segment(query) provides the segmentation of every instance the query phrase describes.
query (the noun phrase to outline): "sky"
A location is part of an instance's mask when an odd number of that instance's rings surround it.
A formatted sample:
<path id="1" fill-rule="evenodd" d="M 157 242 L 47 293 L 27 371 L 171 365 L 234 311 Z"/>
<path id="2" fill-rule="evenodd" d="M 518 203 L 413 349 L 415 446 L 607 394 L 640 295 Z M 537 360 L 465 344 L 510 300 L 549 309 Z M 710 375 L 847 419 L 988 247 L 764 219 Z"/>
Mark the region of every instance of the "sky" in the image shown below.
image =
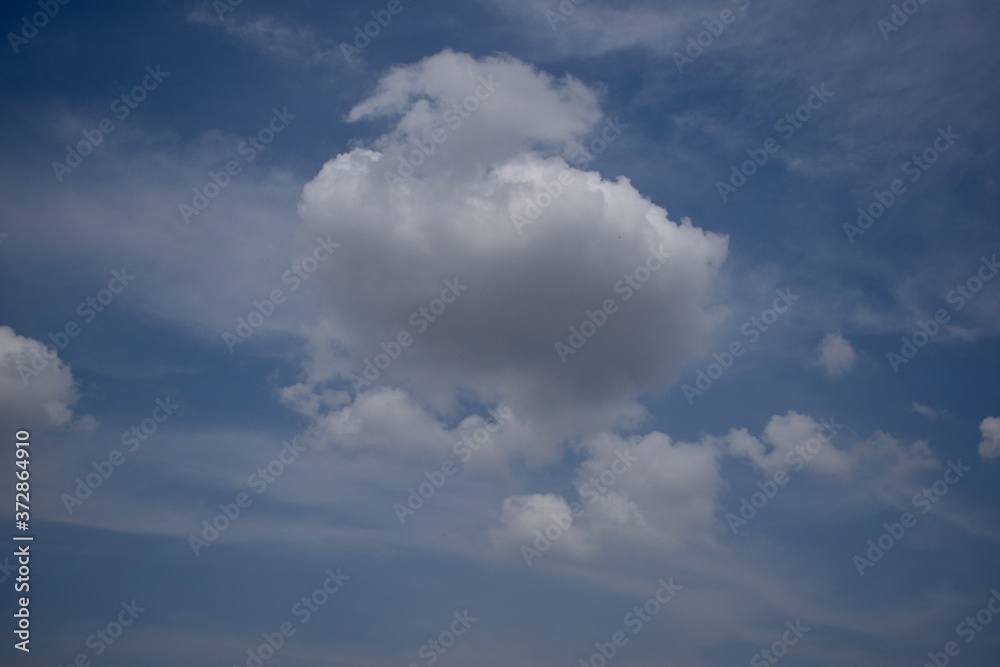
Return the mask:
<path id="1" fill-rule="evenodd" d="M 1000 654 L 1000 356 L 998 65 L 999 9 L 980 2 L 491 0 L 338 2 L 17 0 L 0 9 L 0 442 L 6 547 L 0 552 L 5 666 L 197 666 L 716 667 L 727 665 L 994 667 Z"/>

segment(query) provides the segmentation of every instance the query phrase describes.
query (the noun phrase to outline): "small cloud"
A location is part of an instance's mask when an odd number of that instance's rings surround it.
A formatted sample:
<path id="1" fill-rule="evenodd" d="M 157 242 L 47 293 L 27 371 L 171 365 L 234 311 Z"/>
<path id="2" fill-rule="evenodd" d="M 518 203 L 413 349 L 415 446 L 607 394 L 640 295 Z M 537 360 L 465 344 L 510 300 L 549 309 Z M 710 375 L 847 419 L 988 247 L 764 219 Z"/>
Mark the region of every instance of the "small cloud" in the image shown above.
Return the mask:
<path id="1" fill-rule="evenodd" d="M 856 362 L 856 354 L 850 342 L 839 333 L 830 333 L 825 336 L 818 346 L 819 362 L 831 377 L 838 377 L 853 369 Z"/>
<path id="2" fill-rule="evenodd" d="M 833 475 L 849 474 L 857 462 L 852 455 L 828 442 L 843 425 L 838 425 L 836 429 L 808 415 L 800 414 L 790 409 L 786 415 L 773 415 L 759 439 L 744 429 L 733 429 L 727 437 L 729 454 L 748 459 L 759 468 L 769 473 L 785 468 L 797 457 L 802 458 L 801 451 L 803 444 L 812 441 L 823 447 L 809 457 L 811 469 L 817 473 Z"/>
<path id="3" fill-rule="evenodd" d="M 918 414 L 922 415 L 930 419 L 947 419 L 949 415 L 948 411 L 944 409 L 938 409 L 913 401 L 912 406 L 912 412 Z"/>
<path id="4" fill-rule="evenodd" d="M 185 17 L 191 24 L 221 27 L 227 36 L 238 40 L 265 55 L 276 59 L 299 64 L 305 67 L 323 65 L 333 66 L 340 57 L 332 45 L 328 44 L 310 27 L 287 24 L 269 16 L 242 17 L 238 16 L 224 18 L 211 13 L 204 8 L 188 11 Z"/>
<path id="5" fill-rule="evenodd" d="M 979 445 L 979 453 L 982 459 L 987 460 L 993 460 L 1000 459 L 1000 418 L 996 417 L 986 417 L 979 426 L 982 433 L 982 439 Z"/>
<path id="6" fill-rule="evenodd" d="M 95 431 L 100 425 L 99 421 L 92 415 L 85 415 L 75 420 L 69 425 L 73 430 L 86 433 Z"/>
<path id="7" fill-rule="evenodd" d="M 0 326 L 0 429 L 10 433 L 14 429 L 47 428 L 68 426 L 73 418 L 73 407 L 78 398 L 77 386 L 69 367 L 59 358 L 52 348 L 38 340 L 18 335 L 8 326 Z"/>

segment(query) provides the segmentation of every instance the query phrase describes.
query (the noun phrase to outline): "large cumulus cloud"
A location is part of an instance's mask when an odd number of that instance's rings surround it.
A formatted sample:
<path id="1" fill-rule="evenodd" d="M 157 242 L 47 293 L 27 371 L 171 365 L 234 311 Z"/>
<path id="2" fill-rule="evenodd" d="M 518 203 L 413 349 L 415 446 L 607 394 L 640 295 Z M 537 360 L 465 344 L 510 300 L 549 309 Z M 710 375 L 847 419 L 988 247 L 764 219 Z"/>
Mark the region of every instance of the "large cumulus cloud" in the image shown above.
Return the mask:
<path id="1" fill-rule="evenodd" d="M 316 286 L 326 318 L 310 335 L 313 354 L 301 383 L 284 391 L 286 402 L 317 419 L 316 439 L 336 445 L 349 410 L 353 444 L 366 441 L 365 421 L 356 419 L 373 401 L 364 394 L 391 386 L 402 392 L 378 403 L 384 419 L 407 418 L 413 441 L 446 440 L 436 423 L 460 416 L 461 407 L 506 405 L 514 415 L 513 426 L 497 436 L 505 452 L 540 463 L 552 458 L 564 440 L 606 428 L 637 426 L 645 415 L 635 397 L 667 386 L 684 360 L 699 352 L 712 320 L 706 308 L 716 271 L 727 255 L 727 240 L 684 221 L 672 222 L 664 209 L 642 196 L 624 176 L 611 180 L 567 163 L 603 124 L 596 94 L 572 77 L 555 78 L 514 59 L 499 57 L 481 59 L 446 51 L 414 65 L 393 69 L 349 115 L 352 120 L 395 118 L 396 125 L 370 144 L 334 157 L 304 189 L 299 214 L 311 232 L 331 235 L 345 250 L 338 260 L 322 266 Z M 561 358 L 555 348 L 607 301 L 614 300 L 614 312 L 582 348 Z M 405 332 L 413 339 L 371 385 L 349 380 Z M 412 171 L 398 167 L 436 132 L 440 142 Z M 451 286 L 460 286 L 443 295 L 454 300 L 432 321 L 417 314 Z M 531 223 L 518 229 L 512 220 L 540 201 Z M 641 268 L 642 288 L 632 289 L 625 280 Z M 448 116 L 456 107 L 478 93 L 481 99 Z M 432 421 L 417 417 L 414 410 L 428 410 Z"/>

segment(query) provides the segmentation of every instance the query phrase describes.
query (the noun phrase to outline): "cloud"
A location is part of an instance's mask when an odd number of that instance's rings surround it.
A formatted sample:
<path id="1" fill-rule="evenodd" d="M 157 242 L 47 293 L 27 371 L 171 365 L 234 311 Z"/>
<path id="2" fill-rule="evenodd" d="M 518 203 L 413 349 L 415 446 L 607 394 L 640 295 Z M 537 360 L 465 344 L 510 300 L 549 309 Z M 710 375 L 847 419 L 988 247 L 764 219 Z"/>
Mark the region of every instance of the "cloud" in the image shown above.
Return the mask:
<path id="1" fill-rule="evenodd" d="M 720 449 L 711 437 L 696 443 L 675 442 L 663 432 L 625 438 L 611 433 L 600 433 L 587 438 L 582 445 L 589 455 L 574 474 L 577 497 L 570 499 L 551 494 L 516 495 L 505 498 L 499 523 L 489 530 L 491 548 L 509 551 L 512 558 L 523 544 L 535 548 L 538 529 L 553 542 L 553 552 L 576 558 L 592 558 L 606 549 L 639 545 L 674 551 L 695 543 L 710 544 L 716 528 L 717 495 L 722 486 L 719 470 Z"/>
<path id="2" fill-rule="evenodd" d="M 595 3 L 585 4 L 567 1 L 546 6 L 530 0 L 490 0 L 502 13 L 512 18 L 522 35 L 527 34 L 536 50 L 550 55 L 564 57 L 592 57 L 637 48 L 662 56 L 684 48 L 686 38 L 706 29 L 700 21 L 718 17 L 719 13 L 694 4 L 673 3 L 670 8 L 651 6 L 612 7 Z"/>
<path id="3" fill-rule="evenodd" d="M 72 406 L 78 401 L 78 391 L 69 367 L 56 356 L 51 356 L 44 344 L 36 340 L 18 335 L 9 326 L 0 326 L 0 430 L 9 433 L 16 429 L 39 429 L 69 425 L 73 416 Z M 79 428 L 87 431 L 96 425 L 92 417 L 86 417 L 75 424 Z"/>
<path id="4" fill-rule="evenodd" d="M 625 437 L 605 432 L 587 437 L 580 446 L 588 455 L 574 474 L 575 497 L 567 498 L 553 494 L 511 495 L 504 500 L 500 520 L 488 530 L 488 548 L 499 551 L 495 557 L 516 559 L 523 545 L 537 550 L 538 530 L 552 542 L 552 553 L 576 559 L 595 559 L 611 550 L 639 547 L 675 551 L 694 544 L 713 544 L 716 527 L 717 496 L 723 485 L 718 462 L 723 452 L 716 439 L 707 437 L 695 443 L 677 442 L 661 432 Z"/>
<path id="5" fill-rule="evenodd" d="M 459 405 L 507 406 L 516 418 L 497 438 L 497 452 L 538 463 L 557 459 L 563 441 L 610 428 L 635 428 L 647 414 L 635 397 L 667 387 L 683 364 L 700 352 L 713 321 L 706 310 L 717 271 L 727 255 L 727 238 L 696 228 L 690 220 L 675 221 L 621 177 L 611 180 L 568 164 L 590 133 L 602 128 L 596 94 L 571 77 L 554 78 L 510 57 L 475 58 L 447 50 L 413 65 L 395 68 L 379 81 L 373 94 L 350 111 L 350 120 L 397 117 L 396 127 L 367 146 L 334 157 L 304 189 L 299 211 L 308 233 L 329 234 L 343 247 L 340 257 L 321 266 L 314 284 L 325 322 L 310 331 L 311 359 L 304 365 L 303 381 L 284 391 L 286 403 L 320 423 L 351 424 L 351 432 L 328 431 L 328 440 L 374 441 L 383 427 L 356 418 L 373 399 L 365 393 L 392 386 L 394 405 L 407 411 L 410 430 L 400 427 L 396 436 L 418 442 L 445 441 L 441 425 L 454 418 Z M 595 318 L 601 323 L 583 346 L 561 359 L 555 344 L 569 345 L 572 330 Z M 539 201 L 546 205 L 532 223 L 518 230 L 511 219 Z M 614 300 L 613 315 L 596 314 L 608 300 Z M 624 282 L 639 274 L 645 282 L 635 290 Z M 670 256 L 666 263 L 650 263 L 653 256 Z M 413 171 L 399 169 L 408 160 Z"/>
<path id="6" fill-rule="evenodd" d="M 586 436 L 578 446 L 587 455 L 574 474 L 575 497 L 550 494 L 511 495 L 504 500 L 500 519 L 488 531 L 487 547 L 506 551 L 498 556 L 516 559 L 522 546 L 536 548 L 537 529 L 552 541 L 552 553 L 574 559 L 597 560 L 619 550 L 644 549 L 676 552 L 689 547 L 717 547 L 720 523 L 718 517 L 719 497 L 728 486 L 720 471 L 724 455 L 747 459 L 768 476 L 780 470 L 792 475 L 802 470 L 825 477 L 846 491 L 840 498 L 849 503 L 886 502 L 911 489 L 920 472 L 940 467 L 926 440 L 907 445 L 881 430 L 862 440 L 833 418 L 821 419 L 791 411 L 772 416 L 759 439 L 743 428 L 733 429 L 724 437 L 705 435 L 696 442 L 680 442 L 661 432 L 626 437 L 606 432 Z M 800 502 L 822 502 L 822 493 Z"/>
<path id="7" fill-rule="evenodd" d="M 560 496 L 552 494 L 528 494 L 508 497 L 504 500 L 500 520 L 500 526 L 492 528 L 489 533 L 491 546 L 499 551 L 518 549 L 523 545 L 533 546 L 539 538 L 537 531 L 544 535 L 549 529 L 549 540 L 558 535 L 553 543 L 556 552 L 578 557 L 589 555 L 594 549 L 579 527 L 575 527 L 573 513 L 570 503 Z M 558 526 L 560 530 L 551 527 Z"/>
<path id="8" fill-rule="evenodd" d="M 271 16 L 246 17 L 238 15 L 220 17 L 204 7 L 186 12 L 185 17 L 189 23 L 210 26 L 221 26 L 226 35 L 242 42 L 266 56 L 304 66 L 333 66 L 341 56 L 332 45 L 325 45 L 312 28 L 286 24 Z"/>
<path id="9" fill-rule="evenodd" d="M 979 454 L 985 460 L 994 460 L 1000 458 L 1000 418 L 996 417 L 987 417 L 981 422 L 980 427 L 982 438 L 979 444 Z"/>
<path id="10" fill-rule="evenodd" d="M 11 187 L 2 207 L 23 252 L 8 254 L 4 259 L 13 273 L 41 262 L 60 269 L 62 298 L 84 299 L 106 283 L 109 270 L 127 267 L 137 278 L 120 297 L 122 305 L 179 327 L 225 352 L 222 332 L 235 332 L 238 317 L 244 317 L 277 286 L 290 297 L 240 351 L 268 337 L 296 335 L 308 303 L 304 289 L 292 294 L 282 276 L 316 239 L 301 239 L 301 245 L 291 243 L 299 223 L 294 210 L 303 184 L 271 152 L 257 153 L 252 163 L 237 151 L 245 136 L 212 129 L 182 144 L 168 136 L 150 132 L 130 120 L 103 139 L 100 150 L 56 188 L 50 171 L 17 169 L 15 158 L 0 162 L 0 171 Z M 178 205 L 191 205 L 197 191 L 212 183 L 210 173 L 223 174 L 228 160 L 237 160 L 243 170 L 187 225 Z M 40 117 L 34 131 L 67 141 L 89 122 L 80 116 L 55 113 Z M 66 307 L 50 290 L 35 293 L 50 308 Z M 273 112 L 265 107 L 258 116 L 263 127 Z M 110 183 L 123 184 L 117 195 Z M 52 156 L 58 156 L 59 146 L 52 145 Z M 51 241 L 55 230 L 61 242 Z M 282 134 L 272 142 L 287 141 Z M 64 123 L 72 130 L 59 130 Z"/>
<path id="11" fill-rule="evenodd" d="M 734 429 L 725 439 L 729 454 L 750 460 L 755 466 L 769 473 L 800 463 L 815 473 L 841 475 L 849 473 L 857 463 L 850 454 L 838 448 L 831 441 L 836 432 L 835 422 L 819 421 L 812 417 L 790 410 L 785 416 L 772 416 L 759 439 L 753 436 L 745 429 Z"/>
<path id="12" fill-rule="evenodd" d="M 380 79 L 374 92 L 350 110 L 348 120 L 353 122 L 388 117 L 398 117 L 395 129 L 373 143 L 395 170 L 397 158 L 418 148 L 410 142 L 428 139 L 435 128 L 447 132 L 447 137 L 419 172 L 426 177 L 439 173 L 454 178 L 470 165 L 477 165 L 482 169 L 494 166 L 532 149 L 567 149 L 578 146 L 578 141 L 598 123 L 601 117 L 597 95 L 576 78 L 568 75 L 558 79 L 511 57 L 491 57 L 477 60 L 466 54 L 446 50 L 412 65 L 395 67 Z"/>
<path id="13" fill-rule="evenodd" d="M 942 408 L 935 408 L 913 401 L 912 408 L 912 413 L 920 414 L 930 419 L 946 419 L 949 415 L 948 411 Z"/>
<path id="14" fill-rule="evenodd" d="M 783 416 L 773 415 L 760 438 L 754 437 L 745 429 L 734 429 L 722 440 L 729 454 L 751 461 L 756 467 L 769 474 L 782 469 L 804 469 L 816 474 L 832 476 L 844 481 L 861 478 L 879 479 L 889 477 L 902 477 L 918 470 L 935 468 L 939 464 L 926 441 L 920 440 L 908 445 L 881 430 L 863 440 L 854 433 L 843 433 L 848 427 L 837 422 L 835 417 L 817 420 L 813 417 L 790 410 Z"/>
<path id="15" fill-rule="evenodd" d="M 856 363 L 856 354 L 850 342 L 839 333 L 828 333 L 818 345 L 819 362 L 831 377 L 839 377 L 852 370 Z"/>
<path id="16" fill-rule="evenodd" d="M 723 486 L 718 465 L 722 452 L 713 438 L 704 438 L 698 442 L 679 442 L 660 432 L 653 432 L 646 435 L 624 438 L 606 432 L 589 438 L 583 444 L 591 456 L 577 470 L 576 482 L 583 503 L 588 506 L 587 517 L 591 528 L 608 543 L 626 541 L 676 550 L 693 542 L 709 543 L 714 530 L 717 494 Z"/>
<path id="17" fill-rule="evenodd" d="M 885 469 L 890 477 L 902 478 L 916 471 L 923 470 L 931 470 L 939 467 L 940 463 L 934 455 L 927 441 L 918 440 L 908 445 L 889 434 L 878 430 L 869 438 L 856 442 L 851 451 L 854 456 L 869 469 L 869 476 L 877 477 L 886 473 L 881 472 L 879 466 Z"/>

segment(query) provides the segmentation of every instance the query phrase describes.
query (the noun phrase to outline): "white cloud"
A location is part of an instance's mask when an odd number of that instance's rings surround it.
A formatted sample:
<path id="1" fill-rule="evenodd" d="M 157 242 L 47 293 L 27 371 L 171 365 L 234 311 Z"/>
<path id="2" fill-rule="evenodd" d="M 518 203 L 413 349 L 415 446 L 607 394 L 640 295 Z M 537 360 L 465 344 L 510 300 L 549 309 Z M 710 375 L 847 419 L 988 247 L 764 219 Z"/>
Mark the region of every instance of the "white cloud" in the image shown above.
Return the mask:
<path id="1" fill-rule="evenodd" d="M 500 522 L 489 530 L 489 546 L 509 552 L 498 555 L 514 558 L 523 544 L 535 549 L 536 530 L 552 532 L 553 552 L 577 558 L 593 557 L 610 547 L 641 545 L 674 551 L 694 543 L 707 544 L 712 542 L 716 526 L 716 497 L 722 485 L 718 462 L 721 451 L 711 438 L 695 443 L 674 442 L 666 434 L 654 432 L 647 435 L 624 438 L 615 434 L 603 433 L 588 437 L 581 445 L 588 453 L 588 457 L 575 473 L 576 497 L 570 500 L 551 494 L 510 496 L 504 500 Z"/>
<path id="2" fill-rule="evenodd" d="M 489 406 L 504 403 L 516 416 L 516 423 L 497 436 L 495 455 L 540 463 L 556 459 L 565 440 L 610 428 L 634 428 L 647 413 L 635 400 L 639 393 L 664 389 L 684 362 L 700 352 L 712 322 L 706 310 L 715 274 L 727 255 L 727 238 L 698 229 L 689 221 L 675 222 L 622 178 L 613 181 L 569 166 L 565 160 L 601 121 L 596 95 L 572 77 L 554 78 L 510 57 L 474 59 L 448 50 L 414 65 L 394 69 L 381 80 L 372 96 L 352 109 L 350 119 L 399 116 L 396 128 L 372 143 L 333 158 L 304 189 L 299 212 L 309 233 L 329 234 L 342 245 L 342 256 L 321 266 L 314 286 L 327 322 L 310 333 L 312 360 L 306 363 L 303 383 L 285 390 L 285 402 L 320 422 L 339 425 L 327 439 L 363 442 L 377 436 L 355 418 L 372 399 L 363 392 L 346 403 L 343 391 L 358 389 L 348 380 L 404 331 L 414 338 L 374 384 L 404 389 L 394 405 L 406 407 L 412 430 L 398 429 L 396 436 L 418 442 L 445 441 L 440 424 L 453 418 L 461 397 Z M 615 299 L 619 309 L 585 346 L 562 363 L 554 348 L 608 299 Z M 434 130 L 447 128 L 446 138 L 400 185 L 390 186 L 385 177 Z M 653 250 L 670 254 L 669 262 L 628 298 L 614 286 L 647 262 Z M 535 222 L 518 233 L 510 219 L 568 173 L 559 192 Z M 411 316 L 441 294 L 445 279 L 464 286 L 459 296 L 421 330 Z M 478 90 L 485 99 L 457 127 L 443 121 L 449 108 Z"/>
<path id="3" fill-rule="evenodd" d="M 979 454 L 985 460 L 994 460 L 1000 458 L 1000 418 L 996 417 L 987 417 L 981 422 L 980 427 L 982 438 L 979 444 Z"/>
<path id="4" fill-rule="evenodd" d="M 839 333 L 828 333 L 818 345 L 819 362 L 831 377 L 839 377 L 852 370 L 856 363 L 856 354 L 850 342 Z"/>
<path id="5" fill-rule="evenodd" d="M 301 253 L 311 249 L 314 239 L 294 239 L 299 223 L 294 209 L 303 184 L 279 164 L 274 153 L 259 153 L 251 164 L 236 149 L 247 137 L 211 130 L 183 145 L 167 136 L 147 132 L 129 120 L 102 141 L 100 151 L 77 168 L 59 187 L 51 188 L 52 174 L 18 170 L 14 159 L 0 162 L 0 171 L 11 187 L 3 209 L 24 252 L 3 258 L 15 272 L 40 261 L 59 269 L 67 295 L 81 301 L 103 286 L 110 270 L 127 267 L 137 278 L 120 297 L 121 305 L 181 326 L 197 338 L 207 339 L 225 354 L 222 332 L 236 330 L 237 320 L 254 309 L 253 301 L 264 299 L 277 286 L 289 297 L 247 345 L 236 348 L 242 351 L 268 336 L 294 334 L 305 316 L 307 286 L 293 294 L 281 278 Z M 227 161 L 236 159 L 243 169 L 188 226 L 179 212 L 179 204 L 192 205 L 194 188 L 202 192 L 212 173 L 223 173 Z M 83 117 L 55 114 L 40 119 L 36 132 L 54 134 L 67 143 L 92 121 Z M 273 112 L 264 107 L 258 117 L 264 127 Z M 120 192 L 110 187 L 110 183 L 121 183 Z M 286 139 L 279 134 L 273 145 Z M 65 123 L 72 129 L 58 130 Z"/>
<path id="6" fill-rule="evenodd" d="M 533 546 L 536 536 L 532 531 L 556 524 L 555 514 L 574 512 L 571 528 L 563 531 L 550 528 L 559 540 L 572 535 L 570 543 L 552 551 L 569 557 L 595 559 L 614 551 L 638 547 L 669 551 L 716 545 L 719 534 L 718 498 L 727 486 L 719 471 L 724 454 L 747 459 L 769 476 L 779 469 L 793 476 L 803 470 L 822 475 L 850 490 L 851 502 L 886 501 L 885 489 L 911 488 L 915 473 L 940 467 L 926 440 L 907 445 L 879 430 L 867 439 L 859 439 L 833 418 L 820 420 L 791 411 L 784 415 L 772 416 L 759 440 L 744 428 L 731 430 L 726 437 L 703 436 L 698 442 L 679 442 L 660 432 L 625 437 L 604 432 L 583 438 L 579 446 L 588 456 L 573 475 L 577 494 L 570 498 L 553 495 L 510 496 L 504 501 L 501 520 L 489 529 L 489 546 L 508 550 L 505 556 L 515 559 L 520 545 Z"/>
<path id="7" fill-rule="evenodd" d="M 935 469 L 940 465 L 926 440 L 919 440 L 907 445 L 893 436 L 879 430 L 870 437 L 855 443 L 851 451 L 862 464 L 874 464 L 885 468 L 892 477 L 902 478 L 915 471 Z M 875 467 L 874 476 L 882 474 L 881 468 Z"/>
<path id="8" fill-rule="evenodd" d="M 714 530 L 717 494 L 722 486 L 718 460 L 722 453 L 713 439 L 706 438 L 697 443 L 676 442 L 664 433 L 654 432 L 647 435 L 624 438 L 606 433 L 587 439 L 584 446 L 590 451 L 590 457 L 577 472 L 577 488 L 589 484 L 587 493 L 581 494 L 585 505 L 592 489 L 603 487 L 608 477 L 606 471 L 621 470 L 628 455 L 637 459 L 626 471 L 618 474 L 606 493 L 601 493 L 587 512 L 588 520 L 597 532 L 612 540 L 626 539 L 647 544 L 657 543 L 662 548 L 676 549 L 695 541 L 709 541 Z"/>
<path id="9" fill-rule="evenodd" d="M 523 544 L 534 549 L 536 541 L 541 539 L 535 531 L 545 534 L 547 529 L 555 539 L 550 541 L 556 553 L 563 553 L 578 557 L 589 555 L 593 547 L 580 529 L 575 525 L 571 506 L 564 498 L 553 494 L 530 494 L 508 497 L 503 502 L 500 525 L 489 530 L 490 547 L 501 552 L 520 549 Z"/>
<path id="10" fill-rule="evenodd" d="M 813 473 L 833 476 L 845 481 L 862 479 L 902 479 L 915 471 L 936 468 L 939 464 L 926 441 L 920 440 L 907 445 L 889 434 L 878 430 L 868 438 L 861 439 L 833 417 L 819 420 L 790 410 L 785 416 L 772 416 L 760 438 L 754 437 L 745 429 L 734 429 L 724 440 L 730 454 L 747 459 L 767 474 L 780 470 L 806 470 Z"/>
<path id="11" fill-rule="evenodd" d="M 913 413 L 922 415 L 930 419 L 946 419 L 949 415 L 948 411 L 944 409 L 935 408 L 913 401 L 912 406 L 912 411 Z"/>
<path id="12" fill-rule="evenodd" d="M 832 424 L 822 423 L 810 416 L 800 414 L 791 409 L 785 416 L 772 415 L 760 439 L 753 436 L 745 429 L 734 429 L 726 438 L 729 452 L 733 455 L 748 459 L 761 469 L 770 473 L 802 462 L 806 468 L 813 472 L 827 474 L 844 474 L 850 472 L 856 463 L 848 453 L 836 447 L 832 442 L 834 434 Z"/>
<path id="13" fill-rule="evenodd" d="M 447 132 L 447 139 L 418 171 L 425 177 L 441 173 L 453 181 L 460 181 L 463 170 L 472 165 L 489 168 L 531 149 L 568 149 L 595 126 L 601 116 L 597 95 L 576 78 L 568 75 L 558 79 L 511 57 L 491 57 L 477 60 L 466 54 L 446 50 L 412 65 L 395 67 L 382 77 L 370 97 L 356 105 L 348 114 L 348 121 L 398 116 L 395 129 L 374 143 L 386 160 L 378 165 L 380 178 L 385 168 L 395 169 L 399 156 L 415 147 L 408 142 L 427 139 L 435 127 Z M 479 103 L 472 99 L 464 109 L 454 107 L 475 95 L 478 89 L 480 97 Z M 472 175 L 482 177 L 484 173 L 480 171 Z"/>
<path id="14" fill-rule="evenodd" d="M 9 326 L 0 326 L 0 428 L 8 433 L 16 429 L 38 429 L 68 425 L 73 418 L 72 407 L 78 399 L 77 387 L 69 367 L 56 356 L 50 358 L 45 345 L 39 341 L 18 335 Z M 78 422 L 77 427 L 86 430 L 93 428 L 95 422 L 91 416 Z"/>

